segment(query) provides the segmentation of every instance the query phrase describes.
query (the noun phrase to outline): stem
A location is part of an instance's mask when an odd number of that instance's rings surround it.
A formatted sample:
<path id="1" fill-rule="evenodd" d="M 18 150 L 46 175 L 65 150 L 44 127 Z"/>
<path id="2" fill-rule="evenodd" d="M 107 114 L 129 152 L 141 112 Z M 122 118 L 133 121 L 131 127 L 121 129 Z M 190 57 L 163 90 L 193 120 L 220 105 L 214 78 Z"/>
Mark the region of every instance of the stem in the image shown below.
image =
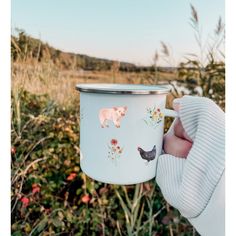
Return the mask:
<path id="1" fill-rule="evenodd" d="M 21 184 L 19 189 L 18 193 L 21 193 L 24 181 L 25 176 L 27 172 L 31 166 L 38 162 L 47 159 L 45 158 L 46 157 L 37 159 L 29 164 L 23 172 L 22 170 L 22 173 L 18 176 L 23 175 L 22 178 Z M 16 198 L 15 202 L 12 208 L 11 213 L 13 212 L 16 205 L 18 201 L 18 198 Z"/>
<path id="2" fill-rule="evenodd" d="M 169 227 L 170 236 L 174 236 L 172 226 L 172 224 L 169 224 L 168 229 Z M 168 214 L 170 210 L 170 207 L 168 203 L 166 203 L 166 207 Z"/>
<path id="3" fill-rule="evenodd" d="M 163 209 L 164 211 L 165 207 L 164 205 L 159 211 L 152 216 L 152 218 L 147 220 L 148 221 L 145 221 L 139 229 L 140 230 L 145 227 L 146 224 L 150 223 L 151 219 L 152 221 L 162 212 Z M 137 231 L 134 233 L 137 234 Z"/>

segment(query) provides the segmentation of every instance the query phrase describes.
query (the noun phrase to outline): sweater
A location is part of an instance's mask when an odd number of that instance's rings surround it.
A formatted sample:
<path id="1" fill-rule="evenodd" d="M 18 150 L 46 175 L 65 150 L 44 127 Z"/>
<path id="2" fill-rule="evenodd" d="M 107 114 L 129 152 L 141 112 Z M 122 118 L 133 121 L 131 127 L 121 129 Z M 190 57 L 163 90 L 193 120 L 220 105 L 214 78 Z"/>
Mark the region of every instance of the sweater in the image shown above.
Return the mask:
<path id="1" fill-rule="evenodd" d="M 156 181 L 160 188 L 164 197 L 168 203 L 179 210 L 181 214 L 189 220 L 201 235 L 211 236 L 224 235 L 224 185 L 225 153 L 225 121 L 224 112 L 210 99 L 201 97 L 185 96 L 183 98 L 174 100 L 174 104 L 178 103 L 179 111 L 179 117 L 186 132 L 193 142 L 192 147 L 186 159 L 181 158 L 166 154 L 159 156 L 156 174 Z"/>

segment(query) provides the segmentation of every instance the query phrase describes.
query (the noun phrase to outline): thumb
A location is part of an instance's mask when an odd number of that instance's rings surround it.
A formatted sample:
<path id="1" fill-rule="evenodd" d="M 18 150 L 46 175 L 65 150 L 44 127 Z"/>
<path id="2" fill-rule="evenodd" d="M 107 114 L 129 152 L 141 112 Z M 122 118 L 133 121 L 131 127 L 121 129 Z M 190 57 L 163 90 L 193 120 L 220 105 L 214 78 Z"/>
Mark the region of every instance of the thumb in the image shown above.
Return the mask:
<path id="1" fill-rule="evenodd" d="M 178 208 L 179 207 L 178 200 L 179 189 L 182 181 L 182 175 L 184 167 L 186 160 L 182 158 L 179 158 L 168 154 L 164 154 L 159 156 L 158 161 L 156 173 L 156 181 L 159 186 L 164 197 L 169 204 L 176 208 Z"/>

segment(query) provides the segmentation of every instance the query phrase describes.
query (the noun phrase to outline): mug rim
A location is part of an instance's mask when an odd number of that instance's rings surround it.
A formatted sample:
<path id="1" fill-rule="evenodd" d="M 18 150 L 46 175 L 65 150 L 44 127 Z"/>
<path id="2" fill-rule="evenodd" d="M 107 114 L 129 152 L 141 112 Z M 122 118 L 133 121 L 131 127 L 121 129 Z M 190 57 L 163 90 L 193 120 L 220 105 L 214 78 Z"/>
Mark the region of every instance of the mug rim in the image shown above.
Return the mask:
<path id="1" fill-rule="evenodd" d="M 138 94 L 142 95 L 151 94 L 167 94 L 171 91 L 171 87 L 167 84 L 159 85 L 154 85 L 134 84 L 124 84 L 104 83 L 89 83 L 87 84 L 83 83 L 81 84 L 77 84 L 75 89 L 81 92 L 91 93 L 110 94 Z"/>

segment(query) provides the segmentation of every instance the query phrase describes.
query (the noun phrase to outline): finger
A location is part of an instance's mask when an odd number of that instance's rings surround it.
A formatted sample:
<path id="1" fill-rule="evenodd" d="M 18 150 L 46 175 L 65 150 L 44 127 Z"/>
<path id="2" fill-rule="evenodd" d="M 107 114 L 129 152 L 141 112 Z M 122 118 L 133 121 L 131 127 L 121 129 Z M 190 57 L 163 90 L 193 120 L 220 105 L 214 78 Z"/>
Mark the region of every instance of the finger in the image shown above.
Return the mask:
<path id="1" fill-rule="evenodd" d="M 175 121 L 174 130 L 174 135 L 180 138 L 188 140 L 190 142 L 192 142 L 192 139 L 189 137 L 184 129 L 184 128 L 180 119 L 178 118 L 176 122 Z"/>
<path id="2" fill-rule="evenodd" d="M 181 122 L 179 118 L 178 118 L 175 123 L 174 128 L 174 135 L 180 138 L 184 138 L 183 132 L 184 134 L 184 129 Z"/>
<path id="3" fill-rule="evenodd" d="M 178 157 L 183 158 L 187 158 L 188 155 L 191 149 L 192 145 L 192 143 L 187 140 L 180 138 L 174 135 L 168 134 L 166 136 L 165 134 L 163 148 L 165 153 Z"/>

